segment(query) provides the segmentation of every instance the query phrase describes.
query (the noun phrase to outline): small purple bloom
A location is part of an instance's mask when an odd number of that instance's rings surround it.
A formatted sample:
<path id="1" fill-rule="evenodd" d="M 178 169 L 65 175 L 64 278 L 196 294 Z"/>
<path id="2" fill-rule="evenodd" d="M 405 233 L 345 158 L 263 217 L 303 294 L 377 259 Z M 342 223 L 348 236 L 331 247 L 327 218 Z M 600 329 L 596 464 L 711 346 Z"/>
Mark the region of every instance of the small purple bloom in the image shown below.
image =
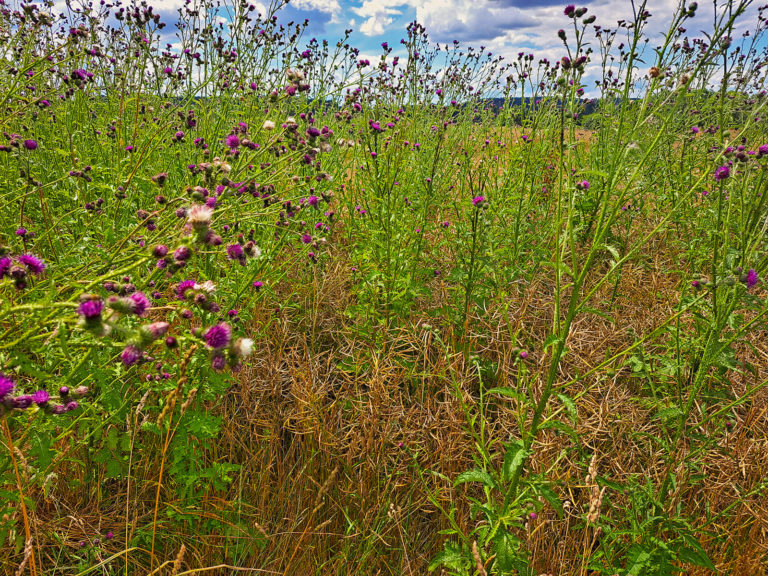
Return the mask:
<path id="1" fill-rule="evenodd" d="M 231 149 L 237 149 L 240 145 L 240 140 L 238 136 L 234 134 L 229 134 L 225 139 L 225 145 Z"/>
<path id="2" fill-rule="evenodd" d="M 32 151 L 37 149 L 38 148 L 38 144 L 35 140 L 29 139 L 25 140 L 24 139 L 23 145 L 26 150 Z"/>
<path id="3" fill-rule="evenodd" d="M 131 311 L 135 314 L 139 316 L 143 316 L 149 308 L 152 305 L 146 295 L 142 292 L 135 292 L 129 297 L 132 302 L 131 307 Z"/>
<path id="4" fill-rule="evenodd" d="M 263 286 L 263 282 L 258 280 L 253 282 L 253 287 L 257 289 L 258 290 L 262 288 Z"/>
<path id="5" fill-rule="evenodd" d="M 22 237 L 26 236 L 27 232 L 27 231 L 25 228 L 21 227 L 16 230 L 15 234 Z"/>
<path id="6" fill-rule="evenodd" d="M 714 172 L 714 177 L 715 181 L 720 182 L 726 179 L 730 176 L 730 169 L 726 164 L 717 168 Z"/>
<path id="7" fill-rule="evenodd" d="M 13 391 L 15 387 L 15 382 L 9 378 L 2 374 L 0 374 L 0 401 L 2 399 Z"/>
<path id="8" fill-rule="evenodd" d="M 136 363 L 141 359 L 143 354 L 141 350 L 138 347 L 131 345 L 126 346 L 121 355 L 121 359 L 123 363 L 126 367 L 131 366 Z"/>
<path id="9" fill-rule="evenodd" d="M 35 404 L 39 406 L 43 406 L 47 404 L 50 398 L 50 396 L 48 392 L 44 390 L 39 390 L 32 394 L 32 399 Z"/>
<path id="10" fill-rule="evenodd" d="M 6 276 L 10 275 L 10 271 L 12 264 L 11 258 L 7 257 L 2 257 L 0 260 L 0 280 Z"/>
<path id="11" fill-rule="evenodd" d="M 231 260 L 241 261 L 245 260 L 245 255 L 242 246 L 239 244 L 233 244 L 228 246 L 226 250 L 228 258 Z"/>
<path id="12" fill-rule="evenodd" d="M 85 318 L 86 321 L 100 318 L 104 305 L 103 301 L 99 299 L 95 300 L 90 299 L 81 303 L 78 308 L 77 313 Z"/>
<path id="13" fill-rule="evenodd" d="M 754 269 L 750 269 L 747 273 L 746 278 L 746 283 L 748 288 L 752 288 L 758 283 L 759 279 L 757 274 Z"/>
<path id="14" fill-rule="evenodd" d="M 187 296 L 187 291 L 192 290 L 196 283 L 194 280 L 186 280 L 179 283 L 176 289 L 177 298 L 180 300 L 185 300 Z"/>
<path id="15" fill-rule="evenodd" d="M 209 328 L 206 332 L 203 337 L 207 345 L 214 350 L 219 350 L 225 348 L 230 344 L 232 333 L 231 327 L 225 323 L 220 323 Z"/>
<path id="16" fill-rule="evenodd" d="M 473 206 L 478 207 L 482 206 L 485 203 L 486 199 L 484 196 L 480 195 L 473 198 L 472 202 Z"/>
<path id="17" fill-rule="evenodd" d="M 45 270 L 46 266 L 42 260 L 30 254 L 24 254 L 19 257 L 19 262 L 27 267 L 30 272 L 36 275 L 40 275 Z"/>

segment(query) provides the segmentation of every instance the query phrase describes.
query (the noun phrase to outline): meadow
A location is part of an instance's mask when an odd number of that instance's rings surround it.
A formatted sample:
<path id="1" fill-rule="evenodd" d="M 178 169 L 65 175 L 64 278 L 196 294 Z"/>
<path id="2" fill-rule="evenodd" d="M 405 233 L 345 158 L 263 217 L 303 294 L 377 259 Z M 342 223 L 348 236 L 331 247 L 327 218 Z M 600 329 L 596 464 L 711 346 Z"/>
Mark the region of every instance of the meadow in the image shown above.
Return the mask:
<path id="1" fill-rule="evenodd" d="M 317 575 L 763 575 L 768 569 L 768 250 L 768 101 L 766 94 L 768 5 L 738 34 L 751 2 L 738 0 L 722 5 L 706 35 L 686 32 L 697 4 L 681 2 L 662 40 L 645 34 L 652 16 L 641 2 L 632 21 L 615 22 L 583 7 L 563 6 L 562 29 L 552 36 L 562 56 L 554 62 L 525 52 L 510 60 L 460 43 L 435 44 L 424 27 L 413 22 L 397 47 L 384 44 L 376 58 L 363 56 L 348 40 L 307 38 L 307 22 L 286 22 L 278 3 L 262 14 L 245 0 L 188 3 L 168 22 L 144 2 L 103 3 L 61 13 L 53 3 L 0 3 L 0 402 L 0 573 L 18 576 L 244 574 Z"/>

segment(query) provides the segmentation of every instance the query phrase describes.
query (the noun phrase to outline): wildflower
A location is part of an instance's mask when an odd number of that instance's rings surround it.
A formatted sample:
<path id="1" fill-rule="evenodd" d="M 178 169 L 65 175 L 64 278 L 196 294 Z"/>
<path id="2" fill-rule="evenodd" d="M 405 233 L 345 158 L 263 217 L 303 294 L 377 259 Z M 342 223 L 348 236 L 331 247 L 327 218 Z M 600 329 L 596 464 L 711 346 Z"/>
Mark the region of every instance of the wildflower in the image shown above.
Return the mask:
<path id="1" fill-rule="evenodd" d="M 209 347 L 215 350 L 220 350 L 227 347 L 231 341 L 232 331 L 230 326 L 225 323 L 220 323 L 209 328 L 203 336 L 206 343 Z"/>
<path id="2" fill-rule="evenodd" d="M 715 181 L 720 182 L 726 179 L 730 176 L 730 169 L 726 164 L 717 168 L 714 172 L 714 177 Z"/>
<path id="3" fill-rule="evenodd" d="M 226 247 L 227 255 L 230 260 L 237 261 L 244 264 L 246 259 L 243 251 L 243 247 L 239 244 L 233 244 Z"/>
<path id="4" fill-rule="evenodd" d="M 16 235 L 22 237 L 22 238 L 26 236 L 28 232 L 25 228 L 21 227 L 15 231 L 15 233 Z"/>
<path id="5" fill-rule="evenodd" d="M 178 262 L 184 262 L 191 257 L 191 250 L 185 246 L 181 246 L 175 250 L 174 255 L 174 259 Z"/>
<path id="6" fill-rule="evenodd" d="M 89 299 L 82 302 L 78 308 L 77 313 L 82 316 L 86 324 L 100 324 L 101 320 L 101 315 L 103 310 L 104 304 L 101 299 Z"/>
<path id="7" fill-rule="evenodd" d="M 130 308 L 133 313 L 139 316 L 143 316 L 150 306 L 150 301 L 144 293 L 140 292 L 136 292 L 131 294 L 129 298 L 130 302 Z"/>
<path id="8" fill-rule="evenodd" d="M 38 144 L 35 140 L 29 139 L 25 140 L 24 139 L 23 145 L 26 150 L 33 151 L 37 149 L 38 148 Z"/>
<path id="9" fill-rule="evenodd" d="M 187 297 L 187 292 L 194 289 L 197 283 L 193 280 L 186 280 L 179 283 L 176 289 L 177 298 L 180 300 L 185 300 Z"/>
<path id="10" fill-rule="evenodd" d="M 210 294 L 214 293 L 216 290 L 216 285 L 212 281 L 208 280 L 200 284 L 195 283 L 194 288 L 196 290 L 200 290 L 206 292 Z"/>
<path id="11" fill-rule="evenodd" d="M 219 371 L 223 370 L 226 365 L 226 360 L 224 354 L 217 352 L 212 357 L 212 366 L 214 370 Z"/>
<path id="12" fill-rule="evenodd" d="M 0 280 L 6 276 L 10 276 L 10 272 L 12 264 L 11 258 L 7 257 L 2 257 L 0 260 Z"/>
<path id="13" fill-rule="evenodd" d="M 152 253 L 154 257 L 158 258 L 162 258 L 166 256 L 167 255 L 169 250 L 167 246 L 160 244 L 161 245 L 156 245 L 153 249 Z"/>
<path id="14" fill-rule="evenodd" d="M 33 401 L 32 396 L 27 395 L 23 395 L 17 397 L 13 399 L 13 407 L 18 409 L 23 410 L 27 408 L 32 405 Z"/>
<path id="15" fill-rule="evenodd" d="M 274 122 L 270 120 L 265 120 L 262 126 L 263 130 L 269 131 L 274 130 L 275 126 L 275 122 Z"/>
<path id="16" fill-rule="evenodd" d="M 310 244 L 312 241 L 312 237 L 310 234 L 306 233 L 304 233 L 301 238 L 302 243 L 306 244 Z"/>
<path id="17" fill-rule="evenodd" d="M 141 336 L 145 339 L 146 343 L 150 343 L 163 337 L 167 332 L 170 326 L 169 322 L 155 322 L 150 324 L 146 325 L 141 328 Z"/>
<path id="18" fill-rule="evenodd" d="M 9 378 L 2 374 L 0 374 L 0 401 L 4 398 L 14 390 L 15 386 L 15 382 Z"/>
<path id="19" fill-rule="evenodd" d="M 191 207 L 187 215 L 187 222 L 196 230 L 207 230 L 212 218 L 213 209 L 204 205 L 196 204 Z"/>
<path id="20" fill-rule="evenodd" d="M 758 283 L 759 279 L 758 275 L 754 269 L 749 269 L 746 275 L 745 274 L 742 280 L 746 285 L 749 290 Z"/>
<path id="21" fill-rule="evenodd" d="M 236 357 L 241 358 L 245 358 L 251 355 L 253 351 L 253 347 L 254 343 L 252 339 L 246 338 L 240 338 L 233 344 L 232 351 Z"/>
<path id="22" fill-rule="evenodd" d="M 124 349 L 121 355 L 121 359 L 124 365 L 128 367 L 138 362 L 143 356 L 143 352 L 137 347 L 133 345 L 127 345 Z"/>
<path id="23" fill-rule="evenodd" d="M 25 265 L 32 274 L 39 275 L 45 270 L 46 266 L 43 261 L 33 255 L 29 254 L 24 254 L 18 258 L 19 262 Z"/>
<path id="24" fill-rule="evenodd" d="M 486 200 L 485 196 L 480 195 L 473 198 L 472 201 L 473 206 L 478 207 L 482 207 Z"/>
<path id="25" fill-rule="evenodd" d="M 32 401 L 38 406 L 44 406 L 49 402 L 50 396 L 48 392 L 44 390 L 39 390 L 32 394 Z"/>
<path id="26" fill-rule="evenodd" d="M 234 134 L 229 134 L 225 139 L 225 145 L 233 150 L 240 146 L 240 140 L 238 136 Z"/>
<path id="27" fill-rule="evenodd" d="M 765 156 L 768 156 L 768 144 L 763 144 L 758 147 L 758 155 L 757 153 L 758 158 L 761 158 Z"/>
<path id="28" fill-rule="evenodd" d="M 576 9 L 574 5 L 567 5 L 564 10 L 564 15 L 570 18 L 573 18 L 575 14 Z"/>

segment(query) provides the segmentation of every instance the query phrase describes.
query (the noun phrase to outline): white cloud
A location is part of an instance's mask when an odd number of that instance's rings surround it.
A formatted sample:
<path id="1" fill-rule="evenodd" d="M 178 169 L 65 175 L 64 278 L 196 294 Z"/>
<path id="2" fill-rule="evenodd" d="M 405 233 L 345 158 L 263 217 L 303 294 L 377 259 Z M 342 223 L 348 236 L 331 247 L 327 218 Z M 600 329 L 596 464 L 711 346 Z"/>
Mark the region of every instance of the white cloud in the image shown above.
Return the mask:
<path id="1" fill-rule="evenodd" d="M 338 0 L 292 0 L 291 5 L 298 9 L 310 11 L 317 11 L 335 16 L 342 10 Z"/>
<path id="2" fill-rule="evenodd" d="M 400 8 L 409 4 L 408 0 L 365 0 L 361 6 L 352 8 L 353 12 L 365 19 L 360 27 L 360 31 L 367 36 L 375 36 L 383 34 L 387 28 L 394 20 L 392 16 L 400 15 L 402 12 Z"/>

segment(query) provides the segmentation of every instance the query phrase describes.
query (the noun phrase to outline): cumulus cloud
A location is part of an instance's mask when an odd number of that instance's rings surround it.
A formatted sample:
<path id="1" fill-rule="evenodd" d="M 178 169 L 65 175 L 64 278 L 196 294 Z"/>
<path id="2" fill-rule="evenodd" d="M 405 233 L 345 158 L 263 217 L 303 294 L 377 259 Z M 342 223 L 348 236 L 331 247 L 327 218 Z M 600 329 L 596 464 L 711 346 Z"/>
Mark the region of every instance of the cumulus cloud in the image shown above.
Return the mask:
<path id="1" fill-rule="evenodd" d="M 335 16 L 342 10 L 338 0 L 292 0 L 291 5 L 295 8 L 308 11 L 317 11 Z"/>
<path id="2" fill-rule="evenodd" d="M 400 8 L 409 4 L 408 0 L 365 0 L 361 6 L 352 8 L 352 12 L 365 19 L 360 27 L 360 31 L 367 36 L 375 36 L 382 35 L 393 21 L 393 17 L 403 13 Z"/>

